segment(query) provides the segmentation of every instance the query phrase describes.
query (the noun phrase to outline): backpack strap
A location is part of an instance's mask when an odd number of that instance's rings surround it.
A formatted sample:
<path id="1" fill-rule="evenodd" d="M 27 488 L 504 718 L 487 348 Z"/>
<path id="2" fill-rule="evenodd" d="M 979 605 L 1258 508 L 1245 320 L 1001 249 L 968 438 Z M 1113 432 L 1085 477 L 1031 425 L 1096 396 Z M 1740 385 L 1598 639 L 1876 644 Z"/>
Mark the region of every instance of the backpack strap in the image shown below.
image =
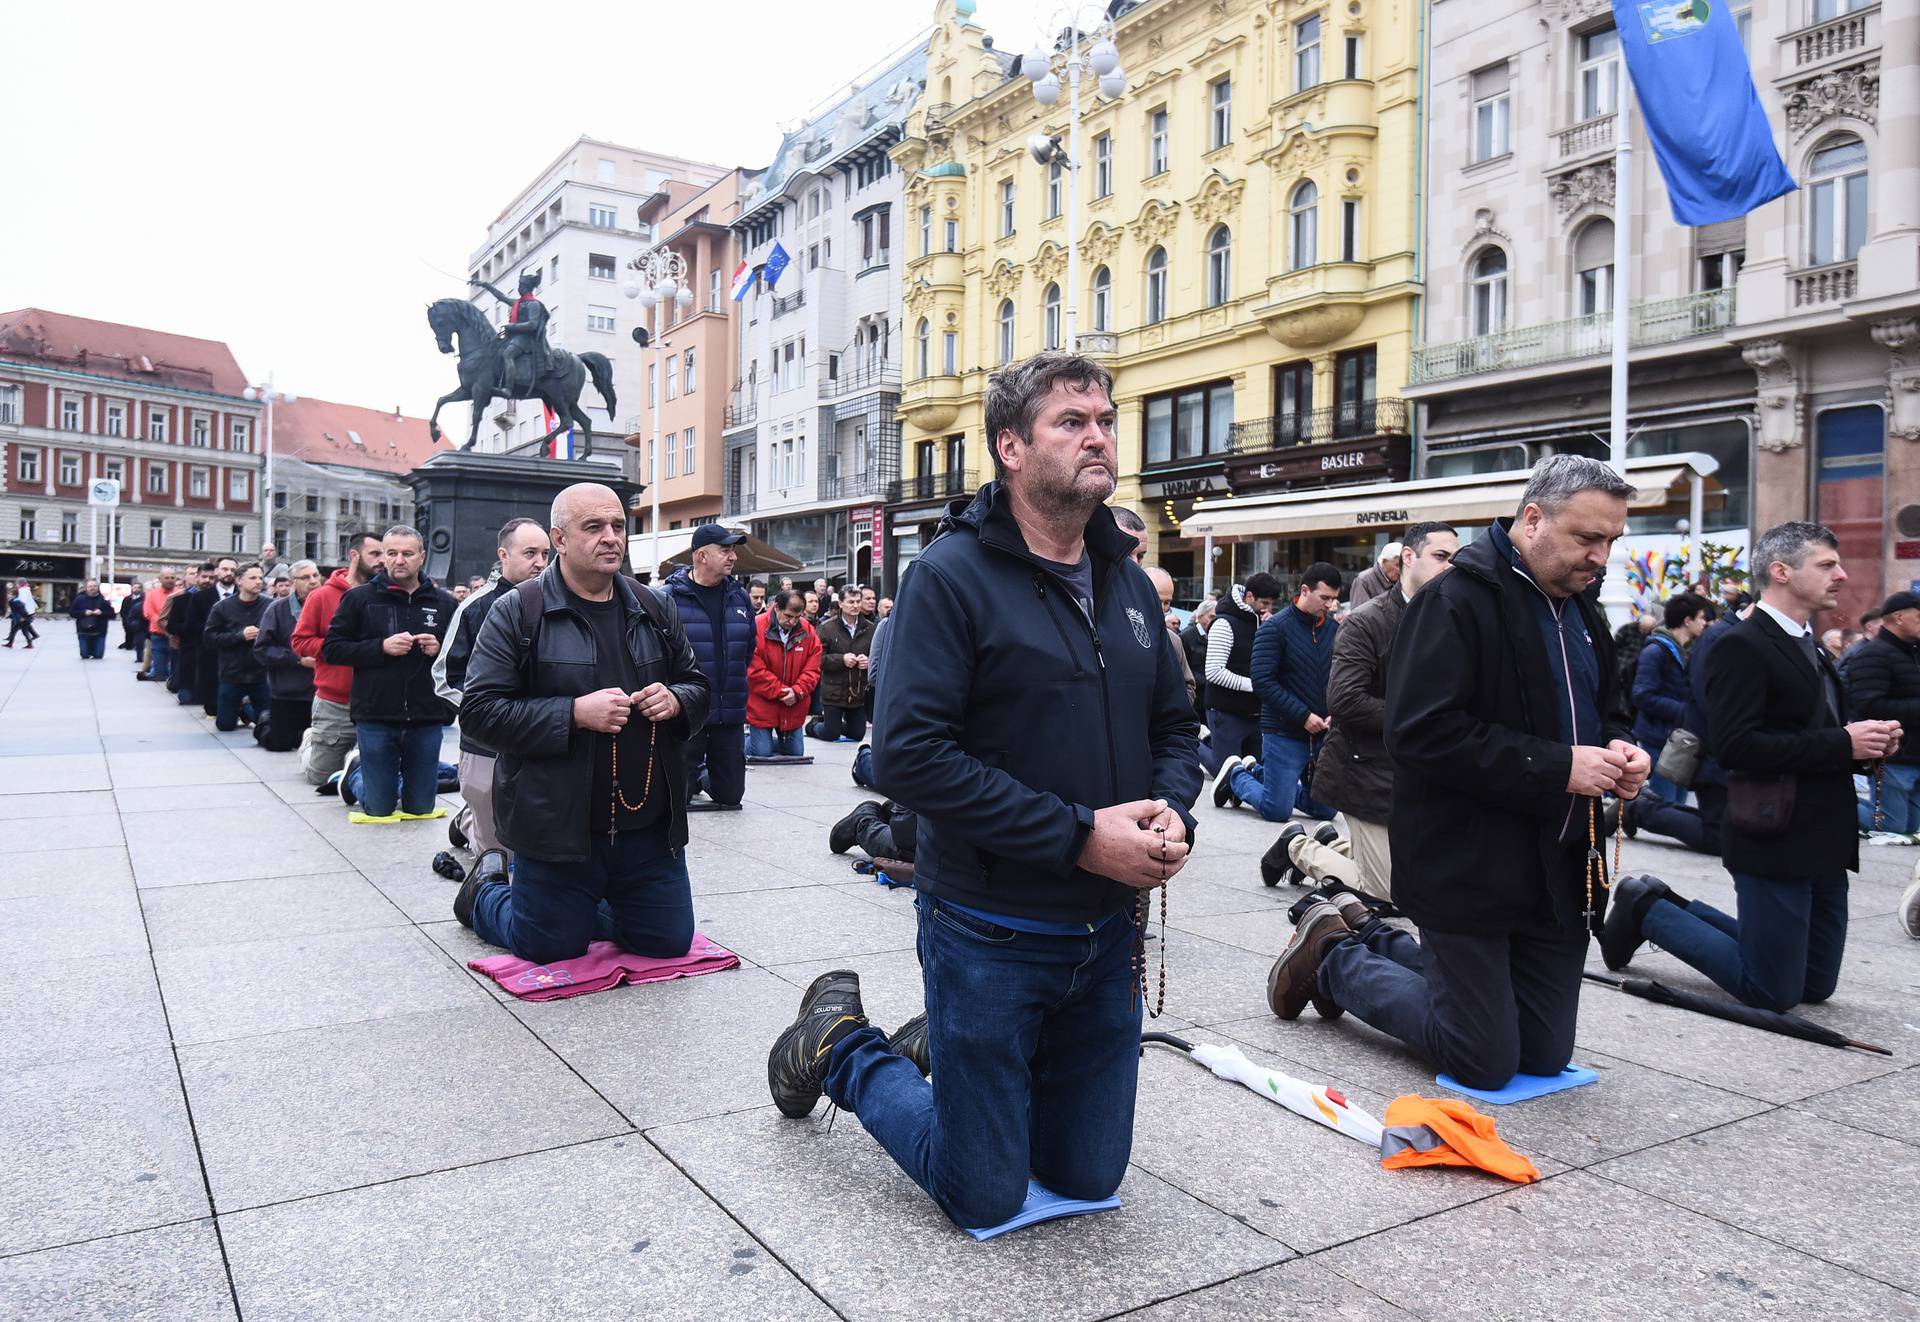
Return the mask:
<path id="1" fill-rule="evenodd" d="M 514 589 L 518 602 L 521 619 L 521 630 L 523 642 L 523 655 L 531 659 L 534 644 L 538 635 L 543 608 L 543 595 L 538 575 L 516 584 Z"/>

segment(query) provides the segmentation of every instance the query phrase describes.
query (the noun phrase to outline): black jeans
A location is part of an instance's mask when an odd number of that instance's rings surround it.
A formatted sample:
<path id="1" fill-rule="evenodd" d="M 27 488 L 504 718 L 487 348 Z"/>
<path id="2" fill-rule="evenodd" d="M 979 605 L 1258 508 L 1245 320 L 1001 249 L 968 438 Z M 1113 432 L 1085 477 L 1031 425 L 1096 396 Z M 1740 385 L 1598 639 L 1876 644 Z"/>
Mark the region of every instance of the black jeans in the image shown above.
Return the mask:
<path id="1" fill-rule="evenodd" d="M 287 699 L 275 697 L 270 700 L 265 731 L 259 737 L 260 746 L 268 751 L 290 751 L 298 748 L 311 719 L 312 698 Z"/>
<path id="2" fill-rule="evenodd" d="M 859 706 L 849 707 L 827 705 L 822 715 L 814 724 L 811 731 L 815 736 L 827 741 L 837 740 L 843 733 L 855 741 L 862 739 L 866 733 L 867 719 L 864 708 Z"/>
<path id="3" fill-rule="evenodd" d="M 745 780 L 745 726 L 737 724 L 705 727 L 687 741 L 684 748 L 689 796 L 703 791 L 716 803 L 736 805 L 743 801 Z"/>
<path id="4" fill-rule="evenodd" d="M 193 694 L 198 698 L 205 713 L 210 716 L 217 716 L 220 681 L 219 676 L 219 652 L 217 648 L 202 644 L 198 651 Z"/>
<path id="5" fill-rule="evenodd" d="M 873 859 L 893 859 L 910 863 L 915 861 L 917 849 L 917 815 L 909 809 L 889 801 L 877 804 L 869 802 L 857 807 L 855 833 L 857 846 Z"/>
<path id="6" fill-rule="evenodd" d="M 1359 1019 L 1402 1040 L 1460 1083 L 1489 1090 L 1504 1087 L 1516 1073 L 1555 1075 L 1571 1060 L 1581 979 L 1588 943 L 1586 932 L 1570 937 L 1554 933 L 1469 935 L 1422 930 L 1420 943 L 1402 931 L 1378 922 L 1365 935 L 1340 942 L 1328 952 L 1318 974 L 1322 990 Z"/>

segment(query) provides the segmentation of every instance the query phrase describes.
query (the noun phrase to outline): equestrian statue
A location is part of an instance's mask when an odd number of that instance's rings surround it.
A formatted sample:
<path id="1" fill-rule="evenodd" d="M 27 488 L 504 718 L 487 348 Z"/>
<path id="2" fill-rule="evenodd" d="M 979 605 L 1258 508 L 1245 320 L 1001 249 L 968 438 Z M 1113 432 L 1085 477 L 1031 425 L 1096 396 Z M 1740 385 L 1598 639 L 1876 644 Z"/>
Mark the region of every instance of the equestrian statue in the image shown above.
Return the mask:
<path id="1" fill-rule="evenodd" d="M 582 440 L 575 457 L 584 459 L 593 453 L 593 428 L 579 401 L 589 374 L 612 418 L 616 405 L 611 361 L 598 351 L 576 354 L 549 346 L 545 336 L 550 314 L 537 297 L 541 274 L 535 269 L 519 276 L 518 297 L 509 298 L 489 282 L 473 279 L 469 283 L 490 293 L 510 309 L 508 321 L 497 332 L 484 313 L 466 299 L 442 298 L 427 307 L 428 319 L 442 353 L 454 353 L 457 339 L 459 387 L 438 399 L 429 425 L 434 441 L 442 439 L 437 414 L 448 402 L 471 401 L 472 413 L 469 438 L 460 449 L 471 450 L 477 442 L 479 424 L 496 397 L 540 400 L 556 419 L 555 427 L 536 441 L 514 449 L 543 447 L 568 426 L 578 426 Z"/>

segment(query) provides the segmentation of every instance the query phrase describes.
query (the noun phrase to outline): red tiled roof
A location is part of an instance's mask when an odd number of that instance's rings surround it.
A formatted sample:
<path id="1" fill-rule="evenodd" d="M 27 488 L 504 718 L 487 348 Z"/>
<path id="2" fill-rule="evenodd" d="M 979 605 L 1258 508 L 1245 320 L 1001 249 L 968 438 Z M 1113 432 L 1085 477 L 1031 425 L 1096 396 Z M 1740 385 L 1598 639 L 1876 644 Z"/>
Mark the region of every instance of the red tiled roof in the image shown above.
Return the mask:
<path id="1" fill-rule="evenodd" d="M 421 465 L 434 454 L 455 448 L 451 439 L 438 445 L 432 443 L 427 419 L 301 396 L 295 404 L 276 404 L 274 411 L 274 455 L 315 462 L 404 474 Z"/>
<path id="2" fill-rule="evenodd" d="M 162 386 L 234 396 L 241 395 L 248 383 L 229 347 L 222 342 L 30 308 L 0 313 L 0 356 L 43 361 L 53 367 Z"/>

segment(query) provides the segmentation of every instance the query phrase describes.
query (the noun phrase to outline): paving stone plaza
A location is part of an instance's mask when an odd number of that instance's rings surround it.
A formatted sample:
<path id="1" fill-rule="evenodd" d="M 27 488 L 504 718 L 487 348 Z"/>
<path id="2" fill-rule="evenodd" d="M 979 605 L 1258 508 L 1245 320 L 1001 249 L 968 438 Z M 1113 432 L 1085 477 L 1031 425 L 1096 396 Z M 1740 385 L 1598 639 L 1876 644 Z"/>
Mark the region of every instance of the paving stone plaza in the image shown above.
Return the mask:
<path id="1" fill-rule="evenodd" d="M 827 827 L 862 797 L 847 774 L 853 746 L 811 746 L 816 765 L 752 770 L 745 812 L 695 816 L 689 857 L 699 929 L 742 957 L 736 972 L 539 1004 L 516 1002 L 465 967 L 486 949 L 451 917 L 452 884 L 429 871 L 444 822 L 349 827 L 338 799 L 316 797 L 291 755 L 265 753 L 131 676 L 125 652 L 83 665 L 66 623 L 49 623 L 39 649 L 0 657 L 0 938 L 12 974 L 0 988 L 0 1154 L 9 1211 L 0 1227 L 0 1318 L 51 1319 L 828 1318 L 1844 1319 L 1920 1318 L 1920 948 L 1890 918 L 1917 851 L 1868 849 L 1851 892 L 1852 933 L 1838 996 L 1808 1016 L 1893 1050 L 1889 1058 L 1802 1043 L 1588 988 L 1575 1053 L 1599 1084 L 1505 1108 L 1485 1108 L 1545 1177 L 1528 1188 L 1452 1170 L 1383 1171 L 1366 1150 L 1156 1047 L 1144 1060 L 1133 1159 L 1120 1211 L 1041 1226 L 981 1245 L 954 1230 L 849 1116 L 784 1121 L 768 1102 L 766 1050 L 821 970 L 857 969 L 874 1022 L 892 1028 L 920 1008 L 911 895 L 866 882 L 826 848 Z M 1289 889 L 1264 889 L 1256 865 L 1276 827 L 1204 805 L 1195 856 L 1170 891 L 1166 1016 L 1158 1023 L 1344 1092 L 1377 1114 L 1402 1092 L 1445 1095 L 1415 1058 L 1353 1021 L 1280 1023 L 1265 1008 L 1264 977 L 1288 936 Z M 1733 888 L 1716 861 L 1634 841 L 1627 864 L 1731 909 Z M 1679 986 L 1704 985 L 1669 956 L 1644 952 L 1633 966 Z"/>

